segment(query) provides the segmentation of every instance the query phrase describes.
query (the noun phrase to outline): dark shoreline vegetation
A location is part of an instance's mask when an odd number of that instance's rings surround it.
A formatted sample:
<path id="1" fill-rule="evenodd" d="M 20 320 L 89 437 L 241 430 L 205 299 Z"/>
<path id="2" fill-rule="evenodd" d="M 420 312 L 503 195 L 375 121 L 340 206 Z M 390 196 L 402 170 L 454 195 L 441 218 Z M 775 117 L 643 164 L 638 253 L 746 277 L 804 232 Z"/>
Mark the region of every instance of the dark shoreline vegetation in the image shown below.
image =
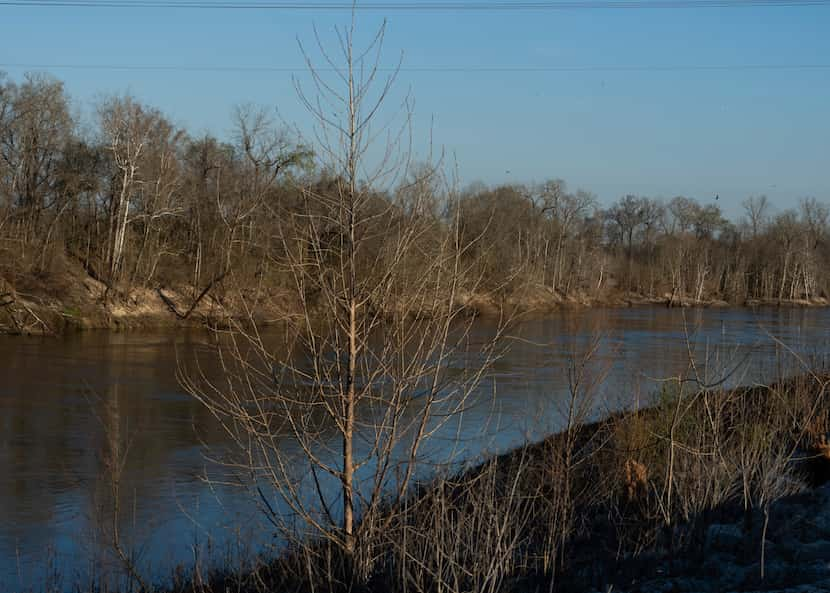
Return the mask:
<path id="1" fill-rule="evenodd" d="M 276 558 L 251 556 L 242 572 L 219 569 L 193 577 L 183 570 L 170 582 L 152 589 L 167 592 L 363 591 L 368 592 L 425 591 L 678 591 L 771 590 L 811 583 L 817 577 L 806 556 L 799 558 L 798 545 L 784 541 L 797 529 L 807 529 L 822 544 L 830 540 L 830 526 L 809 521 L 830 501 L 822 486 L 830 480 L 830 374 L 812 371 L 774 383 L 725 390 L 688 385 L 682 378 L 666 384 L 648 407 L 613 414 L 599 421 L 574 425 L 548 438 L 487 459 L 457 474 L 441 475 L 417 485 L 410 495 L 375 518 L 385 529 L 370 528 L 372 556 L 359 585 L 339 547 L 324 539 L 300 542 Z M 575 385 L 570 407 L 573 420 L 591 397 L 592 384 Z M 830 571 L 818 572 L 830 583 Z"/>
<path id="2" fill-rule="evenodd" d="M 285 319 L 320 296 L 309 289 L 306 302 L 299 298 L 287 262 L 314 222 L 308 217 L 309 195 L 317 201 L 313 214 L 322 221 L 327 207 L 349 186 L 348 173 L 319 161 L 325 150 L 308 146 L 274 124 L 267 111 L 245 106 L 235 111 L 231 139 L 194 135 L 172 123 L 163 113 L 127 95 L 111 97 L 94 106 L 91 118 L 78 118 L 60 80 L 32 73 L 18 82 L 0 77 L 0 331 L 11 333 L 55 333 L 76 328 L 120 328 L 198 323 L 254 314 L 260 322 Z M 726 221 L 715 198 L 697 200 L 681 196 L 665 199 L 626 195 L 606 208 L 587 190 L 570 191 L 559 178 L 536 184 L 456 187 L 447 182 L 441 166 L 423 165 L 401 168 L 394 184 L 381 190 L 373 180 L 352 180 L 364 195 L 364 223 L 358 228 L 366 253 L 358 255 L 358 267 L 388 261 L 394 245 L 385 237 L 413 224 L 420 226 L 402 266 L 410 278 L 422 274 L 456 230 L 468 281 L 457 288 L 456 301 L 473 313 L 491 313 L 507 308 L 540 312 L 556 307 L 648 303 L 679 305 L 827 304 L 830 293 L 830 249 L 827 206 L 812 198 L 801 199 L 795 208 L 775 213 L 764 196 L 748 197 L 739 220 Z M 321 246 L 330 249 L 342 238 L 334 228 L 319 228 Z M 395 293 L 379 306 L 393 312 L 406 297 Z M 338 258 L 330 251 L 329 266 Z"/>

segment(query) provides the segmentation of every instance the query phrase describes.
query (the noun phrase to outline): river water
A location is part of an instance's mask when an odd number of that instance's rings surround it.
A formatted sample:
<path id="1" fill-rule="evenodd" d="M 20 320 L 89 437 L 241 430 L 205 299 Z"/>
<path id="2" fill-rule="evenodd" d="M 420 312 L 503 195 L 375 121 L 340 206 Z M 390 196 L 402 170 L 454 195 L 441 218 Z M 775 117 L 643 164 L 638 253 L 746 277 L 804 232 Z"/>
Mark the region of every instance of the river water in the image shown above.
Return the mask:
<path id="1" fill-rule="evenodd" d="M 114 523 L 109 440 L 114 435 L 126 460 L 120 480 L 119 537 L 145 571 L 158 579 L 168 578 L 179 567 L 232 565 L 254 548 L 265 546 L 272 535 L 249 495 L 232 484 L 205 454 L 226 444 L 225 434 L 209 414 L 180 387 L 176 371 L 212 357 L 211 335 L 199 331 L 152 333 L 85 332 L 58 338 L 0 337 L 0 591 L 67 589 L 87 584 L 90 578 L 106 581 Z M 822 360 L 830 351 L 830 309 L 714 309 L 688 310 L 644 308 L 567 311 L 524 321 L 512 331 L 508 350 L 481 385 L 480 405 L 464 413 L 459 426 L 448 426 L 447 441 L 463 436 L 460 457 L 471 459 L 543 436 L 561 426 L 561 404 L 568 390 L 568 364 L 598 338 L 599 346 L 591 361 L 592 377 L 604 377 L 593 408 L 594 417 L 621 407 L 645 404 L 661 379 L 686 371 L 693 358 L 699 371 L 732 384 L 754 382 L 797 371 L 802 361 Z M 492 322 L 478 320 L 473 327 L 473 340 L 484 340 L 493 330 Z M 455 365 L 476 363 L 462 356 Z M 219 377 L 215 365 L 202 368 Z"/>

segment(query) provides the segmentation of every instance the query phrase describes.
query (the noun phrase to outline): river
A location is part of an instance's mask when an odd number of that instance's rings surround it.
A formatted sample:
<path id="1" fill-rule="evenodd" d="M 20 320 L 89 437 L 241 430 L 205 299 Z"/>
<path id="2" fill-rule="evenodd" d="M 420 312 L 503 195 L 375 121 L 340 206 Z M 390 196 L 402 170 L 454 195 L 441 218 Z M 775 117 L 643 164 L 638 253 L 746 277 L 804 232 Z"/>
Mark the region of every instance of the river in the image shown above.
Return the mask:
<path id="1" fill-rule="evenodd" d="M 270 532 L 247 493 L 223 481 L 223 470 L 214 466 L 204 453 L 224 446 L 227 438 L 212 417 L 180 387 L 176 372 L 212 355 L 211 336 L 201 331 L 116 333 L 100 331 L 74 334 L 58 338 L 0 337 L 0 591 L 67 589 L 108 578 L 106 565 L 113 522 L 109 517 L 112 501 L 106 450 L 114 426 L 126 460 L 120 483 L 122 505 L 119 525 L 124 546 L 136 551 L 136 561 L 157 580 L 167 578 L 180 566 L 233 564 L 270 540 Z M 803 360 L 823 359 L 828 352 L 830 309 L 712 309 L 686 310 L 645 307 L 567 311 L 521 322 L 511 333 L 510 347 L 482 385 L 481 405 L 463 415 L 462 426 L 449 427 L 447 437 L 463 433 L 464 457 L 473 458 L 543 436 L 561 426 L 560 402 L 568 390 L 568 362 L 598 335 L 601 343 L 591 363 L 595 376 L 605 376 L 592 415 L 646 402 L 660 380 L 688 369 L 691 350 L 698 365 L 713 378 L 728 376 L 728 385 L 771 379 L 781 372 L 798 372 L 797 353 Z M 473 327 L 473 338 L 485 339 L 493 329 L 491 321 L 478 320 Z"/>

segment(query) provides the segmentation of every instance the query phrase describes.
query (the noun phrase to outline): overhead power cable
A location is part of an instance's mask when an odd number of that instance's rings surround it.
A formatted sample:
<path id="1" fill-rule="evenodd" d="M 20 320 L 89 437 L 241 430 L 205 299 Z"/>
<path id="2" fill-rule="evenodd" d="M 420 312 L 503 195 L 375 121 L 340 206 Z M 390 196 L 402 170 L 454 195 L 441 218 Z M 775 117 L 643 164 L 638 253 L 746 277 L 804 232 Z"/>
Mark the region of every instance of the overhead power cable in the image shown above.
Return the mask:
<path id="1" fill-rule="evenodd" d="M 509 65 L 432 65 L 392 67 L 381 67 L 377 69 L 382 72 L 445 73 L 534 73 L 557 72 L 670 72 L 697 71 L 790 71 L 830 70 L 830 63 L 770 63 L 768 64 L 689 64 L 591 65 L 527 65 L 523 66 Z M 84 64 L 62 63 L 0 63 L 0 68 L 32 70 L 88 70 L 133 71 L 206 72 L 271 72 L 300 73 L 309 71 L 309 66 L 195 65 L 133 64 Z M 332 72 L 333 68 L 326 67 L 315 69 L 319 72 Z"/>
<path id="2" fill-rule="evenodd" d="M 489 11 L 552 10 L 617 9 L 650 9 L 773 7 L 828 6 L 830 0 L 605 0 L 489 1 L 474 0 L 441 2 L 428 0 L 420 2 L 405 1 L 395 2 L 376 0 L 355 3 L 344 1 L 303 1 L 241 0 L 237 2 L 225 0 L 5 0 L 0 0 L 0 6 L 31 7 L 116 8 L 235 9 L 260 10 L 353 10 L 398 11 Z"/>

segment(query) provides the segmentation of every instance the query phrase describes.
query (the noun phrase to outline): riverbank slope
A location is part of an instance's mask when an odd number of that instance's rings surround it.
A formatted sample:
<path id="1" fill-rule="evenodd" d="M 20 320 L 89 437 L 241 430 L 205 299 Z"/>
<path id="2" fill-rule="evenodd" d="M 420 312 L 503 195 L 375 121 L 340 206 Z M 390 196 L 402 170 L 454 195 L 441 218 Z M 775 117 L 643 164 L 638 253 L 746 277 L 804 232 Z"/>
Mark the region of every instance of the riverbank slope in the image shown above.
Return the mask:
<path id="1" fill-rule="evenodd" d="M 422 484 L 407 500 L 386 510 L 389 525 L 382 531 L 367 530 L 361 544 L 371 550 L 366 581 L 358 585 L 337 580 L 344 558 L 330 541 L 309 542 L 274 560 L 253 562 L 258 568 L 245 574 L 215 572 L 204 590 L 271 591 L 483 591 L 523 593 L 536 591 L 658 593 L 700 593 L 734 591 L 825 592 L 830 584 L 830 375 L 810 373 L 768 385 L 725 390 L 676 387 L 657 394 L 649 407 L 616 414 L 599 422 L 576 425 L 547 439 L 483 461 L 467 470 Z M 191 590 L 192 582 L 184 580 L 173 589 L 180 593 Z"/>
<path id="2" fill-rule="evenodd" d="M 87 329 L 105 329 L 116 330 L 210 325 L 227 318 L 251 319 L 264 324 L 279 322 L 297 314 L 300 306 L 287 290 L 262 285 L 250 287 L 237 285 L 233 276 L 218 277 L 200 287 L 186 285 L 143 287 L 122 291 L 113 290 L 90 275 L 79 266 L 69 268 L 58 277 L 17 279 L 15 284 L 0 276 L 0 333 L 52 335 Z M 461 293 L 457 302 L 472 316 L 495 316 L 506 311 L 513 314 L 539 314 L 567 308 L 655 306 L 683 307 L 774 306 L 812 307 L 829 305 L 828 299 L 794 300 L 753 300 L 730 302 L 719 299 L 694 300 L 670 295 L 646 295 L 610 291 L 600 295 L 574 294 L 565 295 L 546 287 L 525 285 L 506 294 L 491 292 Z"/>

